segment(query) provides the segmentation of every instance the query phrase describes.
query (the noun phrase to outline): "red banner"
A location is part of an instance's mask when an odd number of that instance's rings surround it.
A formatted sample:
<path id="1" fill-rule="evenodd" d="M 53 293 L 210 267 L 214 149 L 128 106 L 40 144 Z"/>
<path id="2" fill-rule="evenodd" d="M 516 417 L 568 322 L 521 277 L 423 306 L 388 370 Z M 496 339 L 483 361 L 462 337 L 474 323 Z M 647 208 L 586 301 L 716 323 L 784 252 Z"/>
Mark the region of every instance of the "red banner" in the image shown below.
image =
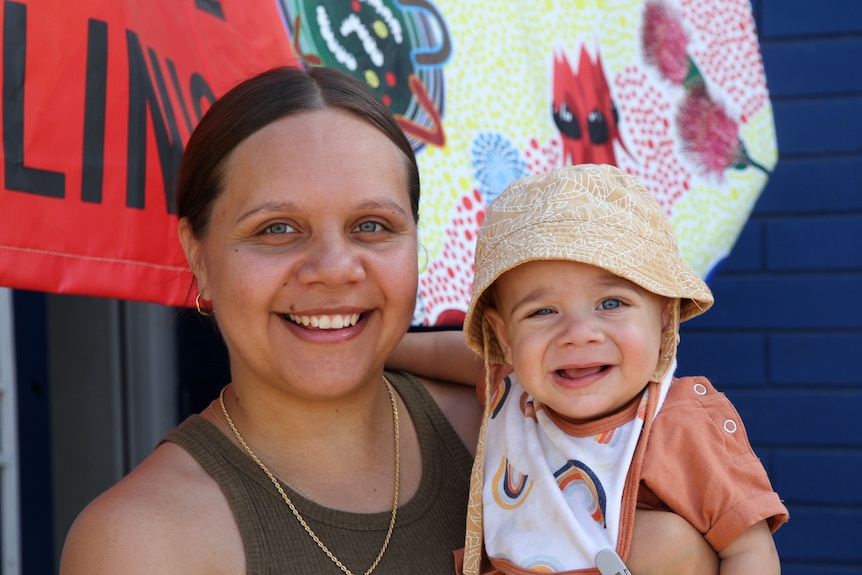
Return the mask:
<path id="1" fill-rule="evenodd" d="M 184 145 L 193 128 L 214 99 L 242 79 L 272 66 L 296 62 L 277 2 L 246 0 L 40 0 L 2 2 L 2 150 L 3 182 L 0 197 L 0 285 L 15 288 L 146 301 L 175 305 L 184 305 L 192 279 L 176 237 L 175 181 Z"/>

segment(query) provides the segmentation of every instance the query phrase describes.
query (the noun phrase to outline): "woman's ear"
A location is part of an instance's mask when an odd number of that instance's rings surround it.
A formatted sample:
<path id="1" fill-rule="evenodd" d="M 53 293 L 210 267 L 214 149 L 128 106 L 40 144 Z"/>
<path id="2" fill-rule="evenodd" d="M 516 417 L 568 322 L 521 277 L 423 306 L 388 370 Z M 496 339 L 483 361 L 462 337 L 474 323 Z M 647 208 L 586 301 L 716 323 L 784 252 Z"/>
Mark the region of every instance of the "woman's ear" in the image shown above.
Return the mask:
<path id="1" fill-rule="evenodd" d="M 494 307 L 487 307 L 484 312 L 484 316 L 491 327 L 503 353 L 505 361 L 510 365 L 513 365 L 511 350 L 510 339 L 505 321 L 499 312 Z"/>
<path id="2" fill-rule="evenodd" d="M 205 267 L 200 260 L 200 241 L 195 235 L 187 218 L 181 218 L 178 223 L 178 236 L 188 263 L 195 278 L 199 292 L 203 292 L 206 286 L 206 280 Z"/>

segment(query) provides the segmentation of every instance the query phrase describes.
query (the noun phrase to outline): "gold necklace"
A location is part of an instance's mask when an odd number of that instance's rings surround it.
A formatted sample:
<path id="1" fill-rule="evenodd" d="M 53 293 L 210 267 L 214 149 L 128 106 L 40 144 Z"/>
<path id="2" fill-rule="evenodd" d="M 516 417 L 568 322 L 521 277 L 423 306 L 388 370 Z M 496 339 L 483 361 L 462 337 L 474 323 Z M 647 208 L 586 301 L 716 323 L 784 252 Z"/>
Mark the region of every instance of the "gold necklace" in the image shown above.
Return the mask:
<path id="1" fill-rule="evenodd" d="M 243 438 L 233 422 L 228 412 L 223 399 L 224 393 L 228 386 L 224 386 L 219 395 L 219 401 L 224 417 L 237 440 L 255 463 L 261 468 L 271 481 L 300 524 L 311 538 L 336 566 L 347 575 L 354 575 L 328 548 L 315 533 L 299 512 L 276 477 L 256 455 Z M 398 506 L 400 478 L 400 450 L 399 446 L 400 430 L 398 410 L 394 392 L 391 384 L 384 374 L 383 379 L 386 386 L 392 407 L 395 451 L 395 480 L 392 513 L 387 533 L 380 551 L 373 563 L 363 575 L 369 575 L 376 569 L 389 545 L 394 529 Z"/>

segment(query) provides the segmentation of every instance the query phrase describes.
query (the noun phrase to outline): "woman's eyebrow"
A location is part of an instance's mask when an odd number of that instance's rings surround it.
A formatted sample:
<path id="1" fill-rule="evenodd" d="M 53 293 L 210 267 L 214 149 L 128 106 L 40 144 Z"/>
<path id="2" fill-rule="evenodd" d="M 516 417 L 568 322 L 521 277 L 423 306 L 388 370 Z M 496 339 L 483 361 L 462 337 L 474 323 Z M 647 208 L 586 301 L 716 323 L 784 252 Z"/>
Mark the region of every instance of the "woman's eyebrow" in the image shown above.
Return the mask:
<path id="1" fill-rule="evenodd" d="M 242 214 L 237 218 L 236 223 L 240 223 L 253 215 L 261 213 L 276 212 L 293 212 L 299 209 L 299 206 L 293 202 L 284 202 L 268 201 L 254 206 Z"/>
<path id="2" fill-rule="evenodd" d="M 362 202 L 358 206 L 358 208 L 366 210 L 386 209 L 398 212 L 401 215 L 406 217 L 408 214 L 406 210 L 396 201 L 387 199 L 373 199 Z"/>

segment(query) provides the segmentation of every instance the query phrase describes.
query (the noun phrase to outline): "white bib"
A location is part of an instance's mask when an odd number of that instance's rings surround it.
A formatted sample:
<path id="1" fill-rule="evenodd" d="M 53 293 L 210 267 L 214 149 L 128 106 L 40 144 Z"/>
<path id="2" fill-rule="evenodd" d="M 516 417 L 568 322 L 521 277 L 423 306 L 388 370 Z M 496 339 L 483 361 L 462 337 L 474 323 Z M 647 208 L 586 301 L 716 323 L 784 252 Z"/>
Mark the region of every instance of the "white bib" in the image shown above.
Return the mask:
<path id="1" fill-rule="evenodd" d="M 616 549 L 620 531 L 621 504 L 628 471 L 641 433 L 648 392 L 643 393 L 636 416 L 618 426 L 587 437 L 570 436 L 555 424 L 543 405 L 538 408 L 516 379 L 513 373 L 498 388 L 491 402 L 491 414 L 486 433 L 483 500 L 484 532 L 486 551 L 490 557 L 505 559 L 524 568 L 556 572 L 595 567 L 595 556 L 601 549 Z M 672 378 L 672 371 L 661 385 L 656 413 L 665 397 Z"/>

